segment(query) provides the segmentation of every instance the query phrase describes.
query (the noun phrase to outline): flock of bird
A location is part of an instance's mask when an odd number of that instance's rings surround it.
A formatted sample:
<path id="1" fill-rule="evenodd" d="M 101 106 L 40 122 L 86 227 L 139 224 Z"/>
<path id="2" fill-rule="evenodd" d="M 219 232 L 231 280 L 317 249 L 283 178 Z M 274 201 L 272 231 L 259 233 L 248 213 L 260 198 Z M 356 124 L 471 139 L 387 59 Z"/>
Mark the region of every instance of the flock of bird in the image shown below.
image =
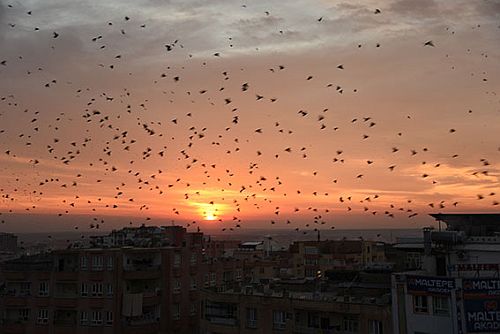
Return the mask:
<path id="1" fill-rule="evenodd" d="M 63 78 L 56 77 L 45 65 L 62 47 L 65 31 L 48 31 L 42 26 L 31 27 L 8 22 L 7 34 L 39 34 L 51 50 L 35 61 L 26 61 L 27 53 L 3 59 L 4 48 L 0 48 L 0 78 L 10 75 L 29 86 L 37 85 L 36 93 L 0 90 L 0 151 L 1 155 L 0 222 L 6 225 L 13 214 L 55 213 L 64 225 L 72 224 L 71 214 L 87 214 L 88 222 L 85 226 L 75 225 L 74 229 L 81 230 L 105 228 L 109 215 L 131 217 L 130 226 L 152 221 L 160 225 L 168 221 L 196 229 L 204 219 L 219 221 L 221 231 L 231 231 L 250 226 L 255 219 L 305 234 L 312 230 L 335 228 L 337 216 L 356 214 L 367 220 L 379 215 L 387 219 L 412 219 L 426 210 L 449 210 L 474 205 L 487 210 L 498 210 L 499 198 L 494 182 L 488 193 L 478 193 L 466 204 L 449 197 L 429 203 L 409 196 L 402 202 L 392 201 L 382 183 L 377 190 L 362 185 L 373 167 L 391 160 L 383 169 L 389 179 L 400 171 L 397 161 L 423 158 L 410 164 L 428 167 L 424 173 L 413 176 L 415 182 L 426 182 L 427 191 L 439 183 L 439 172 L 431 172 L 443 168 L 444 162 L 426 160 L 425 156 L 439 144 L 422 141 L 420 149 L 390 145 L 376 148 L 386 155 L 379 161 L 373 154 L 354 162 L 343 141 L 363 147 L 381 133 L 373 132 L 384 122 L 375 115 L 353 115 L 346 121 L 334 120 L 337 106 L 333 103 L 318 111 L 301 106 L 289 108 L 287 86 L 306 87 L 313 81 L 328 97 L 326 101 L 351 97 L 361 99 L 362 92 L 350 84 L 319 82 L 322 70 L 315 71 L 289 64 L 285 55 L 273 65 L 259 69 L 231 60 L 239 40 L 228 36 L 226 48 L 206 55 L 191 53 L 182 36 L 161 44 L 162 61 L 137 65 L 138 61 L 115 47 L 115 39 L 126 38 L 132 43 L 141 44 L 140 31 L 148 32 L 149 25 L 127 15 L 120 20 L 102 22 L 102 33 L 90 36 L 83 42 L 91 55 L 81 55 L 82 62 L 94 63 L 93 83 L 72 75 L 72 69 L 62 68 Z M 481 158 L 467 173 L 466 178 L 498 178 L 497 156 Z M 37 12 L 7 4 L 6 19 L 19 15 L 38 16 Z M 439 43 L 423 37 L 419 46 L 438 57 Z M 349 60 L 331 63 L 332 69 L 347 76 L 350 70 Z M 387 137 L 402 138 L 405 133 L 385 122 Z M 341 192 L 334 190 L 346 180 L 348 172 L 354 173 L 347 183 L 353 190 Z M 290 82 L 287 71 L 303 73 L 299 82 Z M 310 21 L 310 25 L 321 25 L 329 20 L 326 14 Z M 460 129 L 450 126 L 442 136 L 459 136 Z M 382 41 L 372 45 L 356 44 L 352 48 L 382 48 Z M 358 169 L 329 177 L 348 164 Z M 255 48 L 250 58 L 261 59 L 265 53 Z M 449 161 L 460 161 L 463 155 L 451 151 Z M 384 9 L 370 9 L 372 15 L 384 16 Z M 287 38 L 287 29 L 279 28 L 274 32 Z M 255 72 L 270 83 L 258 83 Z M 303 100 L 317 99 L 305 91 Z M 401 119 L 413 122 L 413 115 L 403 115 Z M 134 66 L 143 66 L 141 72 L 128 69 Z M 474 114 L 469 108 L 460 118 Z M 139 82 L 124 89 L 126 82 Z M 482 73 L 482 82 L 488 82 L 486 73 Z M 271 16 L 270 11 L 254 15 Z M 342 132 L 356 135 L 342 138 Z M 272 109 L 289 111 L 273 114 Z"/>

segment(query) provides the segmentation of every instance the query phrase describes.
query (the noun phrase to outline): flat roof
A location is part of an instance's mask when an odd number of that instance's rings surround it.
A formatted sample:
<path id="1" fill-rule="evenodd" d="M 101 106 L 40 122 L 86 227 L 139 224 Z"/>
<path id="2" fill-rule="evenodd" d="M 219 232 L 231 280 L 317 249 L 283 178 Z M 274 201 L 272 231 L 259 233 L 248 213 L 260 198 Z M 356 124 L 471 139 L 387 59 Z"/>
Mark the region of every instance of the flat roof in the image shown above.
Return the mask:
<path id="1" fill-rule="evenodd" d="M 446 214 L 439 213 L 435 214 L 429 214 L 438 221 L 442 221 L 449 225 L 500 225 L 500 213 L 468 213 Z"/>

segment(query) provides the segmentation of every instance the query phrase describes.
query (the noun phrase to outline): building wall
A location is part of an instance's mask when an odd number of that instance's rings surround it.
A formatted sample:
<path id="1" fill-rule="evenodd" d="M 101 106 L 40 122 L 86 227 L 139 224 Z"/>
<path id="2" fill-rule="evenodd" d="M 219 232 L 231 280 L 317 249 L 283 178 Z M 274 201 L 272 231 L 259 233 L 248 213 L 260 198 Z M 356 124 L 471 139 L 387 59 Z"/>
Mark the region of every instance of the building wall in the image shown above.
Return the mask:
<path id="1" fill-rule="evenodd" d="M 175 247 L 152 248 L 76 249 L 56 251 L 48 255 L 33 257 L 10 264 L 5 264 L 0 271 L 0 287 L 3 281 L 7 286 L 0 297 L 0 333 L 67 333 L 70 329 L 74 334 L 87 333 L 198 333 L 199 315 L 199 290 L 207 282 L 209 286 L 219 287 L 225 284 L 229 285 L 241 279 L 243 267 L 240 261 L 226 259 L 219 261 L 207 260 L 203 252 L 203 241 L 198 234 L 186 234 L 182 239 L 177 229 L 173 238 L 180 245 Z M 37 323 L 37 317 L 40 309 L 48 310 L 48 320 L 41 324 Z M 91 317 L 93 311 L 101 311 L 102 322 L 92 323 Z M 40 282 L 49 287 L 47 296 L 40 296 L 39 292 Z M 82 312 L 88 312 L 89 324 L 82 324 L 80 320 Z M 27 320 L 19 321 L 19 311 L 28 309 Z M 106 325 L 105 312 L 113 312 L 113 321 Z M 21 285 L 30 282 L 29 293 L 21 292 Z M 93 285 L 97 291 L 102 283 L 102 292 L 92 295 Z M 82 284 L 87 284 L 87 294 L 82 296 Z M 112 295 L 107 294 L 107 284 L 112 286 Z M 142 309 L 136 316 L 131 309 Z M 56 312 L 59 316 L 59 320 L 55 320 Z"/>
<path id="2" fill-rule="evenodd" d="M 17 236 L 14 235 L 9 233 L 0 233 L 0 252 L 4 252 L 15 253 L 17 250 Z"/>
<path id="3" fill-rule="evenodd" d="M 296 299 L 283 296 L 278 297 L 274 296 L 236 294 L 228 293 L 217 293 L 209 291 L 202 291 L 202 316 L 200 328 L 202 334 L 219 333 L 320 333 L 331 333 L 335 332 L 347 333 L 349 328 L 351 333 L 370 333 L 369 328 L 376 321 L 380 326 L 382 333 L 392 333 L 392 328 L 389 304 L 381 305 L 371 304 L 371 305 Z M 225 316 L 215 315 L 214 304 L 220 309 L 232 309 L 231 316 Z M 249 309 L 255 310 L 256 322 L 249 322 Z M 275 321 L 278 319 L 283 319 L 282 323 Z"/>

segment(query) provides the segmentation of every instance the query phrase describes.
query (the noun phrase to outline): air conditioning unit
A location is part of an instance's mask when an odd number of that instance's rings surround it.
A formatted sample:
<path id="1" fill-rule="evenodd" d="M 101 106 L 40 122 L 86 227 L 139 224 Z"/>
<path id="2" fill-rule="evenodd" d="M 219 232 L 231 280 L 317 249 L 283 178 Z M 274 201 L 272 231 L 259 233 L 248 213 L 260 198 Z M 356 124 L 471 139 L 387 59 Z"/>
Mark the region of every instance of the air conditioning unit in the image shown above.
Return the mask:
<path id="1" fill-rule="evenodd" d="M 457 258 L 462 261 L 467 260 L 469 259 L 469 255 L 468 252 L 461 250 L 462 251 L 457 251 Z"/>

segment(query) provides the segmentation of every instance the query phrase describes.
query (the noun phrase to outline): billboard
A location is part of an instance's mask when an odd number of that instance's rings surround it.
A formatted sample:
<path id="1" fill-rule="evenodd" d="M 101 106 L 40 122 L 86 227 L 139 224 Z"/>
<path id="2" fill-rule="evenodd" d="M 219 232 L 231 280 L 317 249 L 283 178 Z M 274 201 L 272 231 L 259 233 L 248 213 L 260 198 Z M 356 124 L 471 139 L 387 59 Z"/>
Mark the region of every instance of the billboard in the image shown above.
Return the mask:
<path id="1" fill-rule="evenodd" d="M 500 333 L 500 279 L 464 279 L 463 283 L 464 308 L 465 314 L 465 321 L 467 333 Z"/>
<path id="2" fill-rule="evenodd" d="M 446 295 L 450 295 L 451 291 L 455 289 L 455 281 L 453 278 L 439 277 L 413 276 L 408 275 L 407 278 L 407 289 L 409 293 L 417 294 L 421 293 L 423 294 Z"/>

